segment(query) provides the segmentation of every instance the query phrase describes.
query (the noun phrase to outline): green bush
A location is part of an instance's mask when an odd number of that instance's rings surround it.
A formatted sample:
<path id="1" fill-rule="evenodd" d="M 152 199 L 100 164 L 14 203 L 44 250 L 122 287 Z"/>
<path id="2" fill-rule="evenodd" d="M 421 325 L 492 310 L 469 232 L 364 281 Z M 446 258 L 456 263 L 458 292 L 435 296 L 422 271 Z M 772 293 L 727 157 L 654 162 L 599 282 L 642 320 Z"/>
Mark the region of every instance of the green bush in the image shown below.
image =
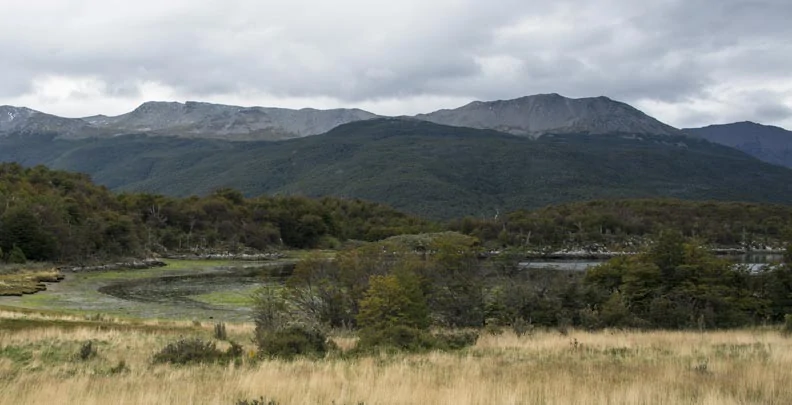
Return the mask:
<path id="1" fill-rule="evenodd" d="M 13 247 L 9 254 L 8 262 L 14 264 L 26 264 L 27 260 L 26 256 L 22 249 L 17 246 L 18 245 L 13 245 Z"/>
<path id="2" fill-rule="evenodd" d="M 435 343 L 435 348 L 442 350 L 459 350 L 475 345 L 479 337 L 478 333 L 474 331 L 456 331 L 452 332 L 438 333 L 433 336 Z"/>
<path id="3" fill-rule="evenodd" d="M 412 352 L 431 350 L 436 347 L 436 341 L 430 334 L 423 330 L 402 325 L 395 325 L 390 327 L 380 328 L 365 328 L 360 330 L 360 338 L 357 348 L 363 351 L 368 351 L 379 348 L 402 350 Z"/>
<path id="4" fill-rule="evenodd" d="M 234 342 L 230 342 L 231 346 L 228 350 L 224 352 L 218 349 L 214 342 L 206 341 L 197 338 L 181 339 L 181 340 L 169 344 L 153 356 L 153 363 L 189 364 L 196 363 L 223 363 L 238 357 L 242 354 L 242 347 Z"/>
<path id="5" fill-rule="evenodd" d="M 365 328 L 360 331 L 360 339 L 358 343 L 357 350 L 365 353 L 380 349 L 413 352 L 420 352 L 434 350 L 459 350 L 474 345 L 477 341 L 479 336 L 478 332 L 468 331 L 460 331 L 442 332 L 431 334 L 426 331 L 401 325 L 397 325 L 388 328 L 380 329 Z"/>
<path id="6" fill-rule="evenodd" d="M 329 343 L 325 334 L 318 330 L 305 328 L 298 326 L 293 326 L 282 329 L 269 331 L 259 331 L 256 336 L 255 340 L 259 351 L 259 355 L 265 357 L 290 359 L 297 356 L 322 357 L 332 348 L 332 344 Z"/>

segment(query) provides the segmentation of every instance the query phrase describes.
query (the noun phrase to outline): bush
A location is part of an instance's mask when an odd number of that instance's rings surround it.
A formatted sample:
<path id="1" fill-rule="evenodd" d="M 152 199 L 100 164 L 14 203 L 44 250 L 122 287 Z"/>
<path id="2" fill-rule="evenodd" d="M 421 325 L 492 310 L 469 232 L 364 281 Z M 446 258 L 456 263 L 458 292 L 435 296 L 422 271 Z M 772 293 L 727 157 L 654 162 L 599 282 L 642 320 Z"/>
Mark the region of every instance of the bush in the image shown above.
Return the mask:
<path id="1" fill-rule="evenodd" d="M 792 335 L 792 314 L 786 314 L 784 318 L 784 323 L 782 327 L 782 332 L 787 335 Z"/>
<path id="2" fill-rule="evenodd" d="M 514 320 L 511 325 L 512 329 L 516 336 L 521 337 L 527 334 L 531 334 L 534 328 L 533 324 L 529 321 L 527 321 L 521 317 Z"/>
<path id="3" fill-rule="evenodd" d="M 479 333 L 472 331 L 455 331 L 457 332 L 442 333 L 438 333 L 433 336 L 435 343 L 435 348 L 442 350 L 459 350 L 475 345 L 479 337 Z"/>
<path id="4" fill-rule="evenodd" d="M 280 404 L 276 401 L 271 399 L 268 400 L 263 397 L 258 398 L 260 399 L 244 400 L 239 400 L 234 404 L 237 405 L 278 405 Z"/>
<path id="5" fill-rule="evenodd" d="M 153 363 L 160 363 L 182 364 L 201 363 L 223 363 L 238 357 L 242 354 L 242 347 L 234 342 L 230 342 L 232 346 L 225 352 L 219 350 L 214 342 L 206 342 L 197 338 L 184 339 L 169 344 L 153 357 Z"/>
<path id="6" fill-rule="evenodd" d="M 419 352 L 433 350 L 459 350 L 474 345 L 477 341 L 479 336 L 478 332 L 466 331 L 442 332 L 434 334 L 418 329 L 405 326 L 394 326 L 384 329 L 364 329 L 360 331 L 360 338 L 357 349 L 363 352 L 369 352 L 376 349 L 392 349 L 410 352 Z"/>
<path id="7" fill-rule="evenodd" d="M 85 341 L 81 346 L 76 356 L 80 360 L 85 361 L 90 359 L 96 357 L 97 354 L 97 350 L 92 341 Z"/>
<path id="8" fill-rule="evenodd" d="M 9 254 L 8 262 L 14 264 L 26 264 L 27 260 L 26 256 L 22 249 L 15 244 Z"/>
<path id="9" fill-rule="evenodd" d="M 322 357 L 333 347 L 328 342 L 326 335 L 319 330 L 296 326 L 292 326 L 283 329 L 271 331 L 259 331 L 256 336 L 256 343 L 258 347 L 260 356 L 289 359 L 299 356 Z"/>
<path id="10" fill-rule="evenodd" d="M 397 326 L 403 326 L 407 329 L 426 329 L 429 325 L 429 312 L 426 299 L 421 290 L 420 280 L 416 275 L 407 273 L 397 275 L 373 276 L 369 279 L 369 287 L 360 303 L 360 311 L 357 317 L 359 325 L 364 328 L 381 329 L 387 329 Z"/>
<path id="11" fill-rule="evenodd" d="M 109 374 L 113 375 L 127 372 L 130 370 L 129 369 L 125 361 L 126 360 L 119 360 L 117 364 L 109 369 Z"/>
<path id="12" fill-rule="evenodd" d="M 226 329 L 226 325 L 222 322 L 214 324 L 214 338 L 223 341 L 228 339 L 228 337 Z"/>
<path id="13" fill-rule="evenodd" d="M 361 350 L 366 351 L 377 348 L 394 349 L 408 351 L 412 352 L 430 350 L 436 347 L 436 342 L 430 334 L 420 329 L 402 325 L 395 325 L 384 328 L 365 328 L 360 330 L 360 339 L 357 347 Z"/>

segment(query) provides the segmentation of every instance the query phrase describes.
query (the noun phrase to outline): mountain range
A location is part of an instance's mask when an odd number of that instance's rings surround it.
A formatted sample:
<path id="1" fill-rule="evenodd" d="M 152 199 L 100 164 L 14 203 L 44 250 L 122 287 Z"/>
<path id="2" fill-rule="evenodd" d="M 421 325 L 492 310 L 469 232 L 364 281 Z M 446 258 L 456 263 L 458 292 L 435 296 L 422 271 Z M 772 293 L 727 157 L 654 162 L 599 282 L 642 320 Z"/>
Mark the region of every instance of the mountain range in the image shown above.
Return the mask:
<path id="1" fill-rule="evenodd" d="M 101 115 L 72 119 L 53 116 L 25 108 L 0 106 L 0 133 L 54 130 L 61 138 L 102 137 L 141 133 L 154 135 L 231 140 L 235 141 L 288 139 L 320 134 L 347 123 L 382 117 L 359 109 L 335 109 L 331 110 L 242 107 L 189 101 L 185 103 L 171 102 L 146 102 L 131 112 L 113 117 Z M 626 104 L 603 97 L 573 99 L 554 94 L 542 94 L 515 99 L 486 102 L 474 102 L 460 108 L 417 115 L 411 118 L 452 126 L 495 130 L 511 134 L 536 137 L 544 134 L 583 133 L 597 134 L 616 133 L 667 135 L 680 134 L 678 130 L 661 122 Z"/>
<path id="2" fill-rule="evenodd" d="M 177 103 L 148 102 L 129 113 L 114 117 L 63 118 L 18 107 L 0 106 L 0 160 L 88 173 L 98 182 L 116 190 L 146 191 L 180 196 L 207 193 L 220 187 L 235 187 L 247 195 L 270 194 L 330 195 L 383 202 L 406 211 L 436 218 L 489 215 L 502 211 L 596 198 L 659 197 L 792 203 L 792 170 L 784 167 L 784 149 L 775 149 L 789 140 L 790 133 L 779 128 L 743 124 L 680 130 L 665 124 L 628 105 L 603 97 L 568 99 L 553 93 L 503 101 L 475 102 L 459 108 L 408 117 L 388 118 L 357 109 L 318 110 L 228 106 L 197 102 Z M 744 136 L 760 142 L 742 142 Z"/>

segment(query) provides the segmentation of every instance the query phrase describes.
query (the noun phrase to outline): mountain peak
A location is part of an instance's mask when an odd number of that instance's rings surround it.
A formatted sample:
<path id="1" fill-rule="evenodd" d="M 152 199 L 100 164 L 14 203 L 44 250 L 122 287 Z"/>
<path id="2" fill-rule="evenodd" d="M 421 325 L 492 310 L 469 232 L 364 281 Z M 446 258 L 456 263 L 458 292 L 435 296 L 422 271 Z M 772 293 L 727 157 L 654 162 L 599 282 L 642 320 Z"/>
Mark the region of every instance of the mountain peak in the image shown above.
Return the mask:
<path id="1" fill-rule="evenodd" d="M 416 118 L 447 125 L 485 129 L 492 129 L 517 135 L 536 136 L 551 133 L 585 133 L 592 134 L 615 133 L 668 135 L 680 134 L 679 130 L 663 123 L 624 103 L 616 101 L 604 96 L 588 98 L 568 98 L 555 93 L 525 96 L 516 99 L 485 102 L 477 101 L 453 110 L 441 110 L 428 114 L 419 114 Z"/>
<path id="2" fill-rule="evenodd" d="M 702 128 L 691 128 L 682 130 L 687 134 L 705 139 L 711 142 L 717 143 L 738 149 L 744 152 L 767 162 L 792 168 L 792 132 L 776 126 L 770 126 L 748 121 L 742 121 L 729 124 L 710 125 Z"/>

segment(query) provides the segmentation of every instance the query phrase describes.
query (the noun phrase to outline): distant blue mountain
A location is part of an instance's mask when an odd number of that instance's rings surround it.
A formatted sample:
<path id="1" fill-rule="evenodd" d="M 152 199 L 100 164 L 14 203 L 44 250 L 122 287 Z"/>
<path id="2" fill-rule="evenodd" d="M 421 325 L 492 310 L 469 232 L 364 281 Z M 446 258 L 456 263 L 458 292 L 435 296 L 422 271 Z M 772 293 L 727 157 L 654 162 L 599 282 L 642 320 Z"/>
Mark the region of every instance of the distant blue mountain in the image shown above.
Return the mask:
<path id="1" fill-rule="evenodd" d="M 763 125 L 751 122 L 739 122 L 734 124 L 715 125 L 699 128 L 684 129 L 683 131 L 693 136 L 703 138 L 712 142 L 736 148 L 766 162 L 792 168 L 792 132 L 779 127 Z"/>

